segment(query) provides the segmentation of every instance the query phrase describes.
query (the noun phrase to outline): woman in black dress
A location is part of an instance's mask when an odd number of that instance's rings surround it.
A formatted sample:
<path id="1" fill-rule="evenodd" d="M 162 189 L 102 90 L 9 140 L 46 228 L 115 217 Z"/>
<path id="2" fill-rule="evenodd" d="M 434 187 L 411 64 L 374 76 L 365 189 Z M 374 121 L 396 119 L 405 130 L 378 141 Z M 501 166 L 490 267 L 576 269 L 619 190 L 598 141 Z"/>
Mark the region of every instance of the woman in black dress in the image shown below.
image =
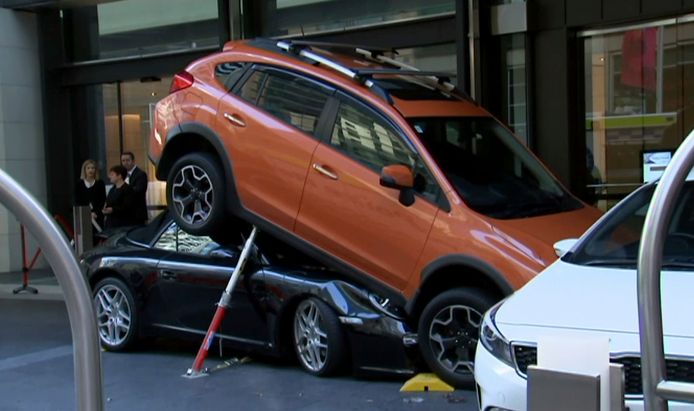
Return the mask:
<path id="1" fill-rule="evenodd" d="M 99 179 L 99 175 L 97 165 L 94 160 L 88 159 L 82 165 L 80 179 L 75 186 L 75 206 L 89 206 L 91 210 L 92 220 L 95 232 L 99 232 L 103 227 L 104 221 L 104 217 L 102 213 L 106 197 L 105 185 L 103 181 Z"/>
<path id="2" fill-rule="evenodd" d="M 125 181 L 127 174 L 127 170 L 122 165 L 117 165 L 110 168 L 108 175 L 110 181 L 113 185 L 106 198 L 106 202 L 103 211 L 105 218 L 105 228 L 110 229 L 114 228 L 134 225 L 136 224 L 133 211 L 134 194 L 131 187 Z"/>

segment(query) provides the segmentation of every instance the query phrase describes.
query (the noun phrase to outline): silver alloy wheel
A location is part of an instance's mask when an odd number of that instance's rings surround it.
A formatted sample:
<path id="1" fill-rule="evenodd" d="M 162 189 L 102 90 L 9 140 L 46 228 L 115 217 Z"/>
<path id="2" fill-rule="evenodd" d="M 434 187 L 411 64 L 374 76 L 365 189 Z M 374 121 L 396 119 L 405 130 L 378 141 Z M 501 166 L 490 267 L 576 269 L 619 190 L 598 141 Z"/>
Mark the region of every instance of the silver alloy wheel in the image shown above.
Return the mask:
<path id="1" fill-rule="evenodd" d="M 294 338 L 299 359 L 306 368 L 312 371 L 317 372 L 321 371 L 325 366 L 328 354 L 328 337 L 323 324 L 323 320 L 318 305 L 309 299 L 302 302 L 297 309 L 294 321 Z"/>
<path id="2" fill-rule="evenodd" d="M 99 336 L 104 343 L 110 346 L 116 346 L 122 344 L 128 336 L 131 330 L 131 322 L 132 310 L 125 294 L 121 289 L 113 285 L 107 284 L 100 288 L 94 297 L 97 314 L 97 321 Z"/>
<path id="3" fill-rule="evenodd" d="M 429 330 L 430 345 L 439 364 L 451 372 L 465 374 L 474 372 L 474 357 L 482 319 L 482 315 L 471 307 L 460 305 L 452 305 L 444 308 L 435 315 Z"/>
<path id="4" fill-rule="evenodd" d="M 174 178 L 172 190 L 172 198 L 175 210 L 180 216 L 182 220 L 190 224 L 206 221 L 212 211 L 214 194 L 211 180 L 207 173 L 200 167 L 193 165 L 187 165 L 180 169 Z"/>

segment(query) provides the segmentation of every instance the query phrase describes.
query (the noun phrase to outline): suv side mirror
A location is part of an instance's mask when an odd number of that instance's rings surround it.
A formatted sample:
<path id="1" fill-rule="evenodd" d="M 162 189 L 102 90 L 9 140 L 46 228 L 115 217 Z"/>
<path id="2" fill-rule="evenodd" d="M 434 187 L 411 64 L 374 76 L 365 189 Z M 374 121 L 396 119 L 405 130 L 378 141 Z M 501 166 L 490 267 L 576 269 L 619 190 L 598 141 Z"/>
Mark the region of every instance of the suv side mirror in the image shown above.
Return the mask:
<path id="1" fill-rule="evenodd" d="M 414 177 L 410 168 L 401 164 L 397 164 L 395 165 L 389 165 L 382 168 L 380 179 L 380 184 L 385 187 L 402 190 L 414 187 Z"/>
<path id="2" fill-rule="evenodd" d="M 380 185 L 390 188 L 400 190 L 399 202 L 407 207 L 411 205 L 415 202 L 414 191 L 414 178 L 412 170 L 408 166 L 400 164 L 395 164 L 393 165 L 389 165 L 382 168 L 380 179 Z"/>

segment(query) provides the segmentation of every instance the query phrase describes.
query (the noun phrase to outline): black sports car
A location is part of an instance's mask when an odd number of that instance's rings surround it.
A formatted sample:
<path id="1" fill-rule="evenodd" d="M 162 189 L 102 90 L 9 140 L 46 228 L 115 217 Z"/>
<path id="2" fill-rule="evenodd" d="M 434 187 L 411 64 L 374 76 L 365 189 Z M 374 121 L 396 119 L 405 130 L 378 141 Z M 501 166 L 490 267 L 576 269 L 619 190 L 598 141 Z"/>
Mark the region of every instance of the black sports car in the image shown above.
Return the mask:
<path id="1" fill-rule="evenodd" d="M 350 359 L 354 370 L 410 374 L 414 371 L 408 356 L 407 341 L 413 341 L 405 326 L 384 300 L 362 288 L 338 279 L 336 274 L 261 232 L 255 242 L 255 246 L 234 291 L 218 336 L 225 343 L 238 349 L 279 356 L 294 352 L 303 368 L 314 375 L 327 375 L 337 370 Z M 208 237 L 191 235 L 181 230 L 165 212 L 148 225 L 113 235 L 101 246 L 83 255 L 80 262 L 92 288 L 97 311 L 99 334 L 103 347 L 113 351 L 126 350 L 140 337 L 172 334 L 202 339 L 211 321 L 215 308 L 237 262 L 244 239 L 241 233 L 229 234 L 223 245 Z"/>

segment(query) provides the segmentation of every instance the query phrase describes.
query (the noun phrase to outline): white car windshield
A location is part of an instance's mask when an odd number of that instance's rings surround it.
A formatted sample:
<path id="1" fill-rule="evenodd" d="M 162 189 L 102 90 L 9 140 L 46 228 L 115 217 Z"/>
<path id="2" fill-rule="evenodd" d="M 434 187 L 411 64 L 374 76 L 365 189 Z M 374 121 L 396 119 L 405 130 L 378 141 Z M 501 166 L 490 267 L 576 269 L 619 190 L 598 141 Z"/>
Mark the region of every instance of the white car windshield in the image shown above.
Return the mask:
<path id="1" fill-rule="evenodd" d="M 566 192 L 517 139 L 505 128 L 491 117 L 428 117 L 424 118 L 410 118 L 409 122 L 442 171 L 466 204 L 475 211 L 494 218 L 507 219 L 544 215 L 579 209 L 583 205 Z"/>
<path id="2" fill-rule="evenodd" d="M 636 269 L 640 240 L 647 211 L 656 186 L 652 184 L 631 195 L 612 210 L 606 219 L 579 246 L 575 252 L 561 258 L 565 261 L 581 265 L 618 267 Z M 694 181 L 688 181 L 680 194 L 667 230 L 663 253 L 663 269 L 680 270 L 694 270 Z"/>

